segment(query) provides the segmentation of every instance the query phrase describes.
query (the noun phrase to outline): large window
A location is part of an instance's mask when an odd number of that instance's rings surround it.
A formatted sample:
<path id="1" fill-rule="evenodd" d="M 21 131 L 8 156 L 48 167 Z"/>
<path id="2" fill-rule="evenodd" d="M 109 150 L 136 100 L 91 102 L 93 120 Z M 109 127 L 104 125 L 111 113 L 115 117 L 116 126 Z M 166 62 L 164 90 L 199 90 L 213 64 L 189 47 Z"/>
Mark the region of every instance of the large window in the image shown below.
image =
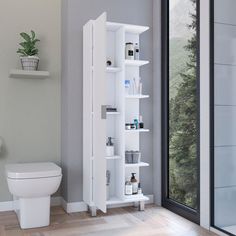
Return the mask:
<path id="1" fill-rule="evenodd" d="M 163 132 L 164 142 L 164 180 L 163 204 L 179 213 L 188 217 L 198 223 L 199 191 L 198 138 L 199 105 L 198 102 L 198 16 L 197 12 L 198 8 L 197 0 L 163 0 L 165 22 L 163 31 L 164 35 L 163 41 L 164 45 L 163 58 L 165 66 L 163 68 L 164 80 L 164 110 L 163 108 L 165 123 Z"/>

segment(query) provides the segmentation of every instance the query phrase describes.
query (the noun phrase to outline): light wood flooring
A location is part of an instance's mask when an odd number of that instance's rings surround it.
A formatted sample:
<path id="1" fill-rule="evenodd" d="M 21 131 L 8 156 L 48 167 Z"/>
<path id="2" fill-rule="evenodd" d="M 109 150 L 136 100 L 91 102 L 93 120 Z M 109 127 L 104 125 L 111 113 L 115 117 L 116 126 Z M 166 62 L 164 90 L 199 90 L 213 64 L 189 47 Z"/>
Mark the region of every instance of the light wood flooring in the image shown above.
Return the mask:
<path id="1" fill-rule="evenodd" d="M 135 207 L 109 209 L 107 215 L 99 212 L 97 217 L 91 217 L 87 212 L 80 213 L 66 214 L 61 207 L 54 207 L 51 211 L 51 225 L 48 227 L 35 229 L 23 230 L 20 229 L 16 216 L 13 212 L 4 212 L 0 213 L 0 236 L 78 236 L 82 235 L 87 236 L 154 236 L 158 235 L 163 236 L 210 236 L 217 235 L 207 231 L 195 224 L 163 208 L 152 205 L 148 205 L 144 212 L 139 212 Z"/>

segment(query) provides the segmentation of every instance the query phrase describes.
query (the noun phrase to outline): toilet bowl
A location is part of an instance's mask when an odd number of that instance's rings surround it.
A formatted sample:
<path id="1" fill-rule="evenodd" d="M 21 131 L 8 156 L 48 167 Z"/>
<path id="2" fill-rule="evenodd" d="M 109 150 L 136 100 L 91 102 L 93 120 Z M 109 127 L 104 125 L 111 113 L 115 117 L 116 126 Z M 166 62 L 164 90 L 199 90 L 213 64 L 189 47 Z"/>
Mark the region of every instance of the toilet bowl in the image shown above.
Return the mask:
<path id="1" fill-rule="evenodd" d="M 14 201 L 14 209 L 17 214 L 20 225 L 22 229 L 41 227 L 48 226 L 50 222 L 50 196 L 57 191 L 59 187 L 61 182 L 62 176 L 61 168 L 55 164 L 50 162 L 45 163 L 35 163 L 13 164 L 6 165 L 5 169 L 6 171 L 7 181 L 10 193 L 13 195 Z"/>

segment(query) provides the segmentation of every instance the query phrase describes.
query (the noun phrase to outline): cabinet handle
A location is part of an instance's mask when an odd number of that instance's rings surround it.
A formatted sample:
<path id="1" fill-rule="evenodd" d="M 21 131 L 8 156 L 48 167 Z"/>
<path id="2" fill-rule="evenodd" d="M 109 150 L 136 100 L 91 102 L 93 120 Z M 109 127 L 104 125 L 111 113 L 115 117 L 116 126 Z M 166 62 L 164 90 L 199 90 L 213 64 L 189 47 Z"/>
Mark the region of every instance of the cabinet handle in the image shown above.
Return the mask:
<path id="1" fill-rule="evenodd" d="M 101 119 L 106 119 L 107 118 L 107 114 L 106 109 L 107 109 L 107 105 L 102 105 L 101 108 Z"/>

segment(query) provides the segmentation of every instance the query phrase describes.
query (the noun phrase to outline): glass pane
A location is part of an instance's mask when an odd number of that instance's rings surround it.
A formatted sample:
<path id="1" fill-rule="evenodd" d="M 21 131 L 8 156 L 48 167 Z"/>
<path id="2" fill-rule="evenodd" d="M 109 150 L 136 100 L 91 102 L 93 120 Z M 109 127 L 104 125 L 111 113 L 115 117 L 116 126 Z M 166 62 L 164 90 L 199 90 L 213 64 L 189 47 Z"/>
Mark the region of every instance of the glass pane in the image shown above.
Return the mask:
<path id="1" fill-rule="evenodd" d="M 214 144 L 214 223 L 217 227 L 229 232 L 233 235 L 236 235 L 236 206 L 235 202 L 236 198 L 236 127 L 235 123 L 236 117 L 236 50 L 236 16 L 235 12 L 236 6 L 236 1 L 228 0 L 221 1 L 219 0 L 215 0 L 214 3 L 214 83 Z"/>
<path id="2" fill-rule="evenodd" d="M 197 112 L 197 69 L 197 57 L 196 4 L 196 0 L 170 0 L 169 3 L 169 198 L 194 209 L 197 208 L 198 167 L 197 162 L 197 121 L 198 117 Z"/>

